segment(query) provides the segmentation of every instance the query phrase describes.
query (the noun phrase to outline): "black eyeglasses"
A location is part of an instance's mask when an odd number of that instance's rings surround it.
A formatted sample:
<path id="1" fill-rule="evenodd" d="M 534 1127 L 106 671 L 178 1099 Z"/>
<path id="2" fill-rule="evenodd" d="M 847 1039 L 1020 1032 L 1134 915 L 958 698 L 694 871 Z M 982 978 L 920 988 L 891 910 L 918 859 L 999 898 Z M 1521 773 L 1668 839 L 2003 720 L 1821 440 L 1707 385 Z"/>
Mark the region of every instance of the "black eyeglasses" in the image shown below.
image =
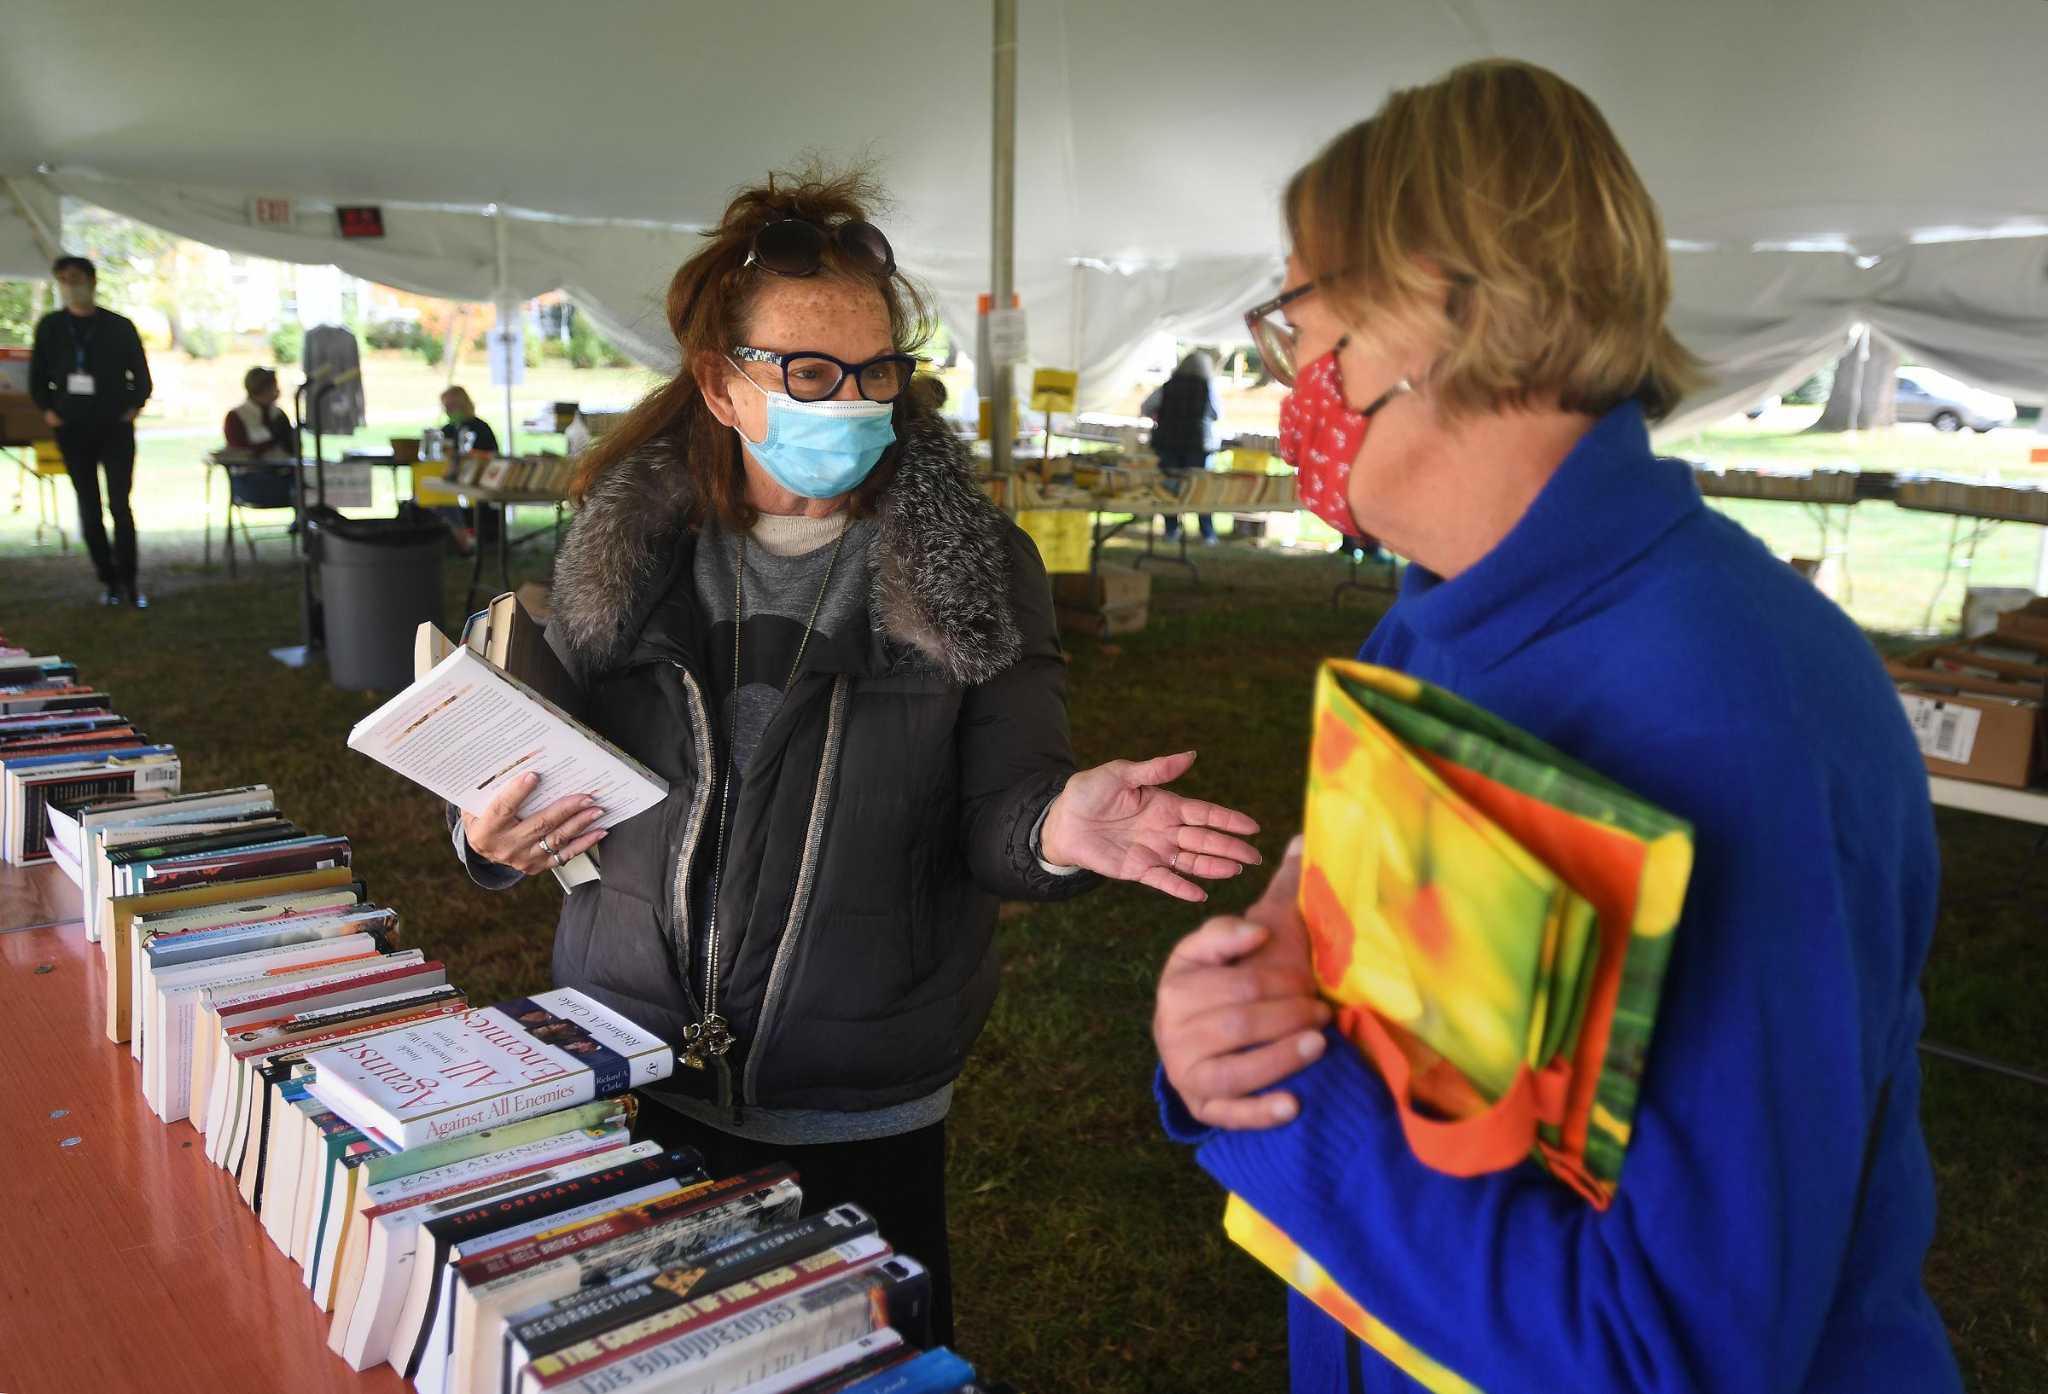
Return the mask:
<path id="1" fill-rule="evenodd" d="M 785 394 L 799 401 L 825 401 L 836 395 L 846 378 L 852 376 L 862 399 L 878 403 L 893 403 L 909 385 L 919 361 L 915 356 L 901 353 L 883 354 L 861 363 L 849 363 L 819 351 L 776 352 L 744 345 L 731 351 L 737 361 L 775 365 L 781 370 Z"/>
<path id="2" fill-rule="evenodd" d="M 791 277 L 805 277 L 816 274 L 822 267 L 827 246 L 835 244 L 848 263 L 879 278 L 892 274 L 896 266 L 892 247 L 880 229 L 863 220 L 849 220 L 829 230 L 802 218 L 785 218 L 763 226 L 753 237 L 745 266 L 758 266 L 774 274 Z"/>
<path id="3" fill-rule="evenodd" d="M 1245 322 L 1250 336 L 1268 373 L 1283 386 L 1293 386 L 1296 380 L 1299 331 L 1280 314 L 1284 309 L 1317 289 L 1320 282 L 1308 281 L 1246 311 Z"/>

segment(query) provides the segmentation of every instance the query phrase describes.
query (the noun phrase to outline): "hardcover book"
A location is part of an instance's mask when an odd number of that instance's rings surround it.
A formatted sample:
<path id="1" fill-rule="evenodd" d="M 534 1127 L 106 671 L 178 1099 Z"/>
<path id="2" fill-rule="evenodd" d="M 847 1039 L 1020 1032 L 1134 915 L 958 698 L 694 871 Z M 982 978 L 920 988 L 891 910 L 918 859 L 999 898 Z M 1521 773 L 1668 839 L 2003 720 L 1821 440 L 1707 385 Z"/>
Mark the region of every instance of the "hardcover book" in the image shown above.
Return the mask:
<path id="1" fill-rule="evenodd" d="M 400 1150 L 508 1122 L 527 1114 L 558 1110 L 666 1078 L 673 1068 L 673 1054 L 663 1041 L 573 989 L 561 989 L 471 1012 L 434 1026 L 309 1055 L 313 1094 L 336 1111 Z"/>

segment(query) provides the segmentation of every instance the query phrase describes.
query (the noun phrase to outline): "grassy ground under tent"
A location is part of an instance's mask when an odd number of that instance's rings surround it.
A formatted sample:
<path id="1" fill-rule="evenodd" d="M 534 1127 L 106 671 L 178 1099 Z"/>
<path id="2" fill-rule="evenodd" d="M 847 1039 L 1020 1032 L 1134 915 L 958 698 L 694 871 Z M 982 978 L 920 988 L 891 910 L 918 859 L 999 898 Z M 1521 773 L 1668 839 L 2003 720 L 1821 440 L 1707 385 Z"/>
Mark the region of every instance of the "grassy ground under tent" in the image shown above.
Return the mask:
<path id="1" fill-rule="evenodd" d="M 1157 1130 L 1151 1096 L 1151 986 L 1166 951 L 1199 917 L 1146 891 L 1116 886 L 1064 907 L 1007 907 L 1000 935 L 1007 977 L 995 1017 L 963 1079 L 953 1119 L 952 1196 L 963 1347 L 986 1368 L 1037 1392 L 1283 1388 L 1286 1340 L 1279 1286 L 1222 1239 L 1219 1194 Z M 156 607 L 144 614 L 100 610 L 82 556 L 28 548 L 23 515 L 0 515 L 0 628 L 40 649 L 64 652 L 150 732 L 181 747 L 191 788 L 268 779 L 289 809 L 316 810 L 321 829 L 350 833 L 375 895 L 402 910 L 408 940 L 448 959 L 454 979 L 483 1001 L 544 987 L 556 893 L 550 882 L 496 897 L 475 890 L 453 869 L 435 801 L 342 745 L 346 730 L 376 699 L 334 690 L 319 671 L 285 670 L 264 653 L 296 639 L 295 574 L 278 543 L 236 584 L 191 563 L 193 537 L 144 537 Z M 1199 748 L 1189 791 L 1246 807 L 1266 827 L 1260 846 L 1274 860 L 1295 822 L 1314 660 L 1353 649 L 1384 601 L 1328 598 L 1342 567 L 1328 556 L 1227 547 L 1202 553 L 1203 588 L 1161 570 L 1148 631 L 1111 643 L 1072 644 L 1072 721 L 1083 761 Z M 2048 1174 L 2048 1095 L 2011 1080 L 1927 1060 L 1924 1120 L 1937 1171 L 1942 1219 L 1927 1273 L 1974 1391 L 2048 1389 L 2048 1221 L 2038 1200 Z M 1946 876 L 1943 910 L 1926 979 L 1931 1038 L 2046 1066 L 2048 971 L 2039 936 L 2048 865 L 2031 830 L 1975 815 L 1940 814 Z M 1239 909 L 1257 889 L 1249 881 L 1219 890 L 1214 909 Z M 452 616 L 467 572 L 451 563 L 445 572 Z"/>

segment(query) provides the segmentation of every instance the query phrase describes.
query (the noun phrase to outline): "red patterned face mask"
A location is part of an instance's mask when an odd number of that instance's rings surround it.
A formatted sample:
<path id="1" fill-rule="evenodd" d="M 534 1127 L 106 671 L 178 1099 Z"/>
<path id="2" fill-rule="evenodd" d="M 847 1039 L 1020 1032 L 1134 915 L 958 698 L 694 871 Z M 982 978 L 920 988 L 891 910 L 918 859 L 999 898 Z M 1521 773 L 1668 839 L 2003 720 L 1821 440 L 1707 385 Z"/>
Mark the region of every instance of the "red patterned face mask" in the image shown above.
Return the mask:
<path id="1" fill-rule="evenodd" d="M 1361 411 L 1347 407 L 1337 355 L 1342 343 L 1303 369 L 1279 413 L 1279 455 L 1297 468 L 1300 500 L 1317 516 L 1347 537 L 1365 534 L 1354 517 L 1347 494 L 1351 468 L 1364 442 L 1372 417 L 1392 396 L 1413 390 L 1404 378 Z"/>

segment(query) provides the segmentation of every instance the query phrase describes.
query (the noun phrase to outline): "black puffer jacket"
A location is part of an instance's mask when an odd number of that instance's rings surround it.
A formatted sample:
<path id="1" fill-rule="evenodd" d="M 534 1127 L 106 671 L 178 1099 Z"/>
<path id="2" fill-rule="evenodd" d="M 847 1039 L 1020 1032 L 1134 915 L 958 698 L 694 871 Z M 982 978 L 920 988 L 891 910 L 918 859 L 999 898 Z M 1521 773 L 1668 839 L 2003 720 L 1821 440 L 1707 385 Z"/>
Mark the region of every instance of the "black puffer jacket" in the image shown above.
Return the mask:
<path id="1" fill-rule="evenodd" d="M 1073 771 L 1061 662 L 1046 576 L 1032 543 L 976 489 L 965 454 L 940 422 L 899 417 L 898 471 L 883 498 L 870 554 L 869 641 L 812 652 L 746 770 L 734 810 L 719 910 L 718 1008 L 736 1039 L 730 1052 L 701 1070 L 678 1069 L 668 1087 L 735 1108 L 736 1123 L 749 1107 L 866 1110 L 922 1098 L 954 1079 L 990 1011 L 999 978 L 992 940 L 999 899 L 1058 899 L 1088 889 L 1095 877 L 1045 872 L 1029 846 L 1036 822 Z M 697 535 L 679 522 L 688 503 L 686 475 L 666 446 L 648 446 L 614 467 L 587 496 L 558 557 L 550 638 L 586 687 L 592 725 L 669 781 L 666 802 L 612 830 L 601 848 L 602 880 L 571 892 L 556 930 L 554 979 L 587 992 L 678 1043 L 702 1015 L 709 967 L 691 952 L 689 881 L 715 840 L 707 771 L 723 767 L 725 733 L 709 719 L 701 608 L 663 599 L 688 590 Z"/>

